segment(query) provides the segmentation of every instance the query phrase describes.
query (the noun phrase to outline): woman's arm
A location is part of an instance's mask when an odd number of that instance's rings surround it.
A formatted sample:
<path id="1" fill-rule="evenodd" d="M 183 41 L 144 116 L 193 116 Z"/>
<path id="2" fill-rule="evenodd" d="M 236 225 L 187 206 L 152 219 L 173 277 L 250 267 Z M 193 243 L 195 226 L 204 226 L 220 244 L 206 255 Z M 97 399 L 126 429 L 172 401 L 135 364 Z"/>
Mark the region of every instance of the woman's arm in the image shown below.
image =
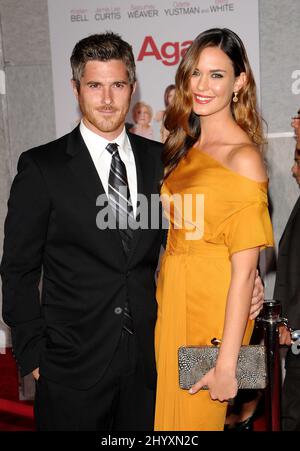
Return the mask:
<path id="1" fill-rule="evenodd" d="M 225 318 L 222 342 L 215 368 L 211 370 L 191 389 L 190 393 L 195 393 L 204 385 L 208 386 L 212 399 L 217 399 L 221 401 L 227 400 L 234 397 L 237 392 L 236 370 L 238 355 L 245 331 L 248 319 L 256 272 L 259 255 L 259 247 L 239 251 L 231 255 L 231 281 L 227 296 Z M 227 163 L 232 170 L 255 181 L 261 182 L 267 180 L 267 176 L 262 156 L 257 147 L 253 145 L 245 145 L 234 149 L 227 158 Z"/>
<path id="2" fill-rule="evenodd" d="M 223 335 L 219 353 L 215 368 L 209 371 L 190 391 L 192 394 L 197 392 L 202 386 L 207 385 L 212 399 L 217 399 L 221 401 L 227 400 L 236 396 L 237 390 L 236 369 L 238 356 L 249 316 L 249 312 L 257 266 L 259 254 L 259 248 L 253 248 L 232 254 L 231 261 L 232 268 L 231 281 L 227 298 L 225 318 Z"/>
<path id="3" fill-rule="evenodd" d="M 248 319 L 250 306 L 254 284 L 255 277 L 259 254 L 259 248 L 254 248 L 235 253 L 231 258 L 231 281 L 227 299 L 223 337 L 216 367 L 222 369 L 229 370 L 235 370 L 237 362 L 238 355 L 245 331 Z"/>

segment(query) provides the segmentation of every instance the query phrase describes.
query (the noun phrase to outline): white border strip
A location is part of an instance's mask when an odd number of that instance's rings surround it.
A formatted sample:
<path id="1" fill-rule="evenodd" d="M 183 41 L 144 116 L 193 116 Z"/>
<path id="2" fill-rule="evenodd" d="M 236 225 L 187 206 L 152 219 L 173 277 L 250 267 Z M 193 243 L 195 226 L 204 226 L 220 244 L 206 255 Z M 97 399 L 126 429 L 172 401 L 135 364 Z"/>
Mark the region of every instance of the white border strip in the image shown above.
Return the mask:
<path id="1" fill-rule="evenodd" d="M 282 132 L 278 133 L 270 133 L 266 136 L 269 138 L 278 138 L 293 137 L 295 136 L 294 132 Z"/>

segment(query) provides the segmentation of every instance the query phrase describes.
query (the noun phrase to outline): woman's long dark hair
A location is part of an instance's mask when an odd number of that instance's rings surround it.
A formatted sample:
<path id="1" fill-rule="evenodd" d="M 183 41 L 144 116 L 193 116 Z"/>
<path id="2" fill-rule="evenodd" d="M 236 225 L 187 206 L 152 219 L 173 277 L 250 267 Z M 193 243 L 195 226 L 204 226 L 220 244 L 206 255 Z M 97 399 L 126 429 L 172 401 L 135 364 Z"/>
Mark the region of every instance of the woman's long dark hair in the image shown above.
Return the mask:
<path id="1" fill-rule="evenodd" d="M 228 29 L 215 28 L 206 31 L 197 36 L 185 54 L 179 66 L 176 74 L 175 83 L 176 88 L 174 101 L 168 108 L 166 112 L 164 124 L 166 128 L 170 133 L 166 142 L 163 154 L 163 161 L 165 168 L 164 180 L 166 179 L 191 147 L 196 143 L 200 135 L 200 121 L 198 116 L 192 112 L 193 102 L 190 86 L 190 80 L 194 70 L 198 62 L 199 56 L 202 50 L 208 47 L 218 47 L 229 57 L 233 65 L 235 77 L 238 77 L 242 72 L 246 72 L 246 83 L 238 93 L 239 99 L 238 103 L 231 102 L 231 110 L 234 118 L 237 123 L 248 135 L 254 144 L 261 146 L 264 142 L 262 127 L 262 120 L 257 110 L 256 87 L 253 75 L 246 52 L 245 48 L 240 38 L 232 31 Z"/>

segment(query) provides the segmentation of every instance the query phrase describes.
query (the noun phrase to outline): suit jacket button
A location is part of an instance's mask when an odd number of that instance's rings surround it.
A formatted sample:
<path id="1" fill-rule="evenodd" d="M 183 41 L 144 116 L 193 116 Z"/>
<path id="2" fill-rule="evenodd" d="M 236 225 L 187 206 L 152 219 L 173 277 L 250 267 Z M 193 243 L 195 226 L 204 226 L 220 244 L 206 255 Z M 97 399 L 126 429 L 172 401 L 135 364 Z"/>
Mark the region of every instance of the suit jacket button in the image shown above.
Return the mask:
<path id="1" fill-rule="evenodd" d="M 114 310 L 115 314 L 120 315 L 122 312 L 123 311 L 121 307 L 116 307 Z"/>

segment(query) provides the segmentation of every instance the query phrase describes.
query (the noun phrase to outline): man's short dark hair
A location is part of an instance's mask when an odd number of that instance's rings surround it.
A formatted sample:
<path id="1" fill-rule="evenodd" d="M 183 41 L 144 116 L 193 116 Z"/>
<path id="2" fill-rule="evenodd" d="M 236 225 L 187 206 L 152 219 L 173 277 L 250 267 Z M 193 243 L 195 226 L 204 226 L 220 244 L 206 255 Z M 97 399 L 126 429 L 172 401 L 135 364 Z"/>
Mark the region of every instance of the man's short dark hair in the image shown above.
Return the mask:
<path id="1" fill-rule="evenodd" d="M 76 84 L 79 89 L 81 79 L 83 75 L 86 63 L 89 61 L 100 61 L 121 60 L 126 66 L 130 85 L 136 81 L 136 69 L 132 46 L 122 39 L 118 34 L 112 32 L 108 32 L 101 34 L 95 34 L 78 41 L 74 48 L 70 59 L 73 77 Z"/>

